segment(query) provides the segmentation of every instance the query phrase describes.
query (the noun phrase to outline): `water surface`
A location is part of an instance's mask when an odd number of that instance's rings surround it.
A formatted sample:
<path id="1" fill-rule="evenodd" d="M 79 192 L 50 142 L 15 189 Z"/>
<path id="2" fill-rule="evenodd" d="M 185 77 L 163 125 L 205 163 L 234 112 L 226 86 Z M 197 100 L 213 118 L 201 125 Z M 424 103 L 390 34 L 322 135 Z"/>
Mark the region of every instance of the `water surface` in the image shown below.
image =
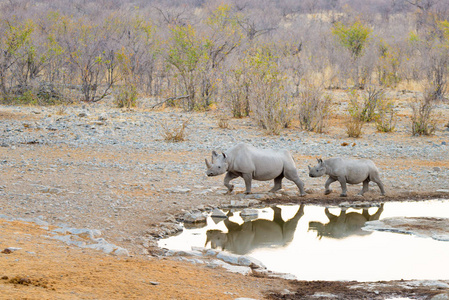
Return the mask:
<path id="1" fill-rule="evenodd" d="M 349 208 L 345 211 L 336 207 L 327 209 L 321 206 L 309 205 L 301 206 L 277 206 L 258 209 L 258 217 L 240 217 L 240 211 L 223 211 L 230 216 L 226 219 L 207 219 L 207 226 L 197 229 L 184 229 L 183 233 L 160 241 L 159 246 L 175 250 L 191 250 L 191 246 L 222 249 L 237 254 L 251 256 L 263 262 L 269 270 L 294 274 L 299 280 L 356 280 L 361 281 L 426 279 L 430 280 L 449 279 L 449 243 L 410 235 L 386 232 L 370 232 L 361 229 L 365 221 L 395 217 L 449 217 L 449 201 L 434 200 L 422 202 L 388 202 L 379 207 L 371 207 L 364 210 L 360 208 Z"/>

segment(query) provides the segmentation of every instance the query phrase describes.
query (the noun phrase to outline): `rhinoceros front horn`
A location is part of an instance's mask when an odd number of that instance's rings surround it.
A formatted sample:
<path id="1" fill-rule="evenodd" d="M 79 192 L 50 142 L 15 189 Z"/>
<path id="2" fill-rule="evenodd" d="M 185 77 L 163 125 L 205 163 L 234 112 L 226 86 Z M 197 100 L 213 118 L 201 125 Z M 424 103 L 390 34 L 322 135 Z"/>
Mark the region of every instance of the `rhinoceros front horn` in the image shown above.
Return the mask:
<path id="1" fill-rule="evenodd" d="M 207 159 L 205 159 L 205 161 L 207 168 L 209 168 L 210 170 L 211 166 Z"/>

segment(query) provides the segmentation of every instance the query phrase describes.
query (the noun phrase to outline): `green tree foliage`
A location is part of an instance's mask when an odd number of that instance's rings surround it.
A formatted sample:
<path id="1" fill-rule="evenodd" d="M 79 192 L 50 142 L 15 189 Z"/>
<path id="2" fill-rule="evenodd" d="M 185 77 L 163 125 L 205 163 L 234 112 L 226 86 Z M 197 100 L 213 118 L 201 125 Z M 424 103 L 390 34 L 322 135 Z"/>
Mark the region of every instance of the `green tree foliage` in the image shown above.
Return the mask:
<path id="1" fill-rule="evenodd" d="M 3 100 L 7 101 L 11 100 L 11 93 L 16 92 L 20 94 L 24 92 L 19 85 L 22 81 L 21 74 L 17 74 L 17 62 L 22 61 L 26 61 L 28 58 L 33 59 L 34 53 L 30 37 L 34 29 L 34 24 L 30 21 L 21 22 L 15 18 L 11 20 L 0 20 L 0 26 L 2 33 L 0 36 L 0 88 Z"/>
<path id="2" fill-rule="evenodd" d="M 199 68 L 203 67 L 204 63 L 207 59 L 207 49 L 210 45 L 202 41 L 201 37 L 198 37 L 196 30 L 190 25 L 182 26 L 176 25 L 170 29 L 171 36 L 170 39 L 170 47 L 167 52 L 167 62 L 175 68 L 177 72 L 175 77 L 179 77 L 183 87 L 184 93 L 188 96 L 187 101 L 187 109 L 190 110 L 198 109 L 195 96 L 197 91 L 197 84 L 199 80 Z"/>
<path id="3" fill-rule="evenodd" d="M 335 23 L 332 29 L 332 33 L 337 37 L 340 44 L 348 50 L 351 54 L 354 59 L 359 58 L 362 54 L 367 41 L 372 31 L 372 29 L 358 21 L 357 21 L 352 24 L 348 26 L 340 22 Z"/>

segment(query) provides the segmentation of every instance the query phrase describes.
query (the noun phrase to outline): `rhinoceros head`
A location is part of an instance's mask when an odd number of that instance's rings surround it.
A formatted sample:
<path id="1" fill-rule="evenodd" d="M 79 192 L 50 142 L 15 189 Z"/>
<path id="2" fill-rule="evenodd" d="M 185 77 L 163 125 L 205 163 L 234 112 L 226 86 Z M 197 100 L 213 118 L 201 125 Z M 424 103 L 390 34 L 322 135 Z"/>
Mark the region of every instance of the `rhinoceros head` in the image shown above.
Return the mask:
<path id="1" fill-rule="evenodd" d="M 318 164 L 317 166 L 313 167 L 308 166 L 309 170 L 309 176 L 312 177 L 319 177 L 325 175 L 326 169 L 324 164 L 322 160 L 322 159 L 317 158 Z"/>
<path id="2" fill-rule="evenodd" d="M 205 159 L 206 165 L 208 169 L 206 172 L 207 176 L 215 176 L 220 175 L 226 172 L 228 167 L 227 157 L 225 153 L 219 154 L 216 153 L 218 152 L 212 151 L 212 160 L 210 164 L 207 159 Z"/>

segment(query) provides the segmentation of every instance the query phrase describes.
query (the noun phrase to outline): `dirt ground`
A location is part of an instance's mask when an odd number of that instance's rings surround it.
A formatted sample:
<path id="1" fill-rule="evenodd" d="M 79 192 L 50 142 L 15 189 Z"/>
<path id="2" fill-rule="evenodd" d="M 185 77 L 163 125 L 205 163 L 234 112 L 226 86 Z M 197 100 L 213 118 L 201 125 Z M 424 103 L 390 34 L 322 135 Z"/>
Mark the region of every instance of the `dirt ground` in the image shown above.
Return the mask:
<path id="1" fill-rule="evenodd" d="M 144 236 L 156 236 L 176 221 L 183 212 L 194 209 L 203 210 L 220 206 L 234 196 L 215 195 L 179 194 L 165 190 L 188 178 L 189 172 L 161 168 L 160 173 L 148 174 L 139 173 L 132 169 L 114 167 L 119 164 L 164 162 L 168 164 L 195 164 L 211 154 L 205 151 L 173 153 L 167 150 L 149 153 L 144 149 L 135 149 L 129 153 L 120 152 L 113 146 L 105 146 L 100 149 L 92 146 L 73 147 L 63 144 L 26 144 L 0 148 L 0 159 L 8 162 L 2 168 L 0 188 L 4 196 L 0 201 L 0 214 L 16 217 L 35 218 L 41 216 L 48 222 L 55 225 L 61 222 L 79 228 L 101 229 L 105 239 L 129 250 L 130 257 L 108 255 L 96 250 L 70 246 L 48 237 L 48 230 L 29 222 L 0 220 L 0 299 L 235 299 L 242 297 L 257 299 L 386 299 L 396 297 L 409 297 L 413 299 L 430 299 L 435 295 L 449 292 L 446 288 L 397 282 L 379 282 L 373 289 L 373 284 L 355 282 L 293 281 L 255 276 L 244 276 L 159 256 L 159 249 Z M 287 195 L 264 200 L 262 204 L 317 203 L 324 205 L 375 200 L 379 198 L 378 191 L 371 191 L 363 198 L 352 196 L 342 199 L 335 193 L 326 197 L 318 192 L 303 198 Z M 397 187 L 388 186 L 389 194 L 380 201 L 401 201 L 449 198 L 448 193 L 436 192 L 435 185 L 424 185 L 419 188 L 413 186 Z M 409 160 L 406 156 L 402 158 L 387 158 L 377 161 L 380 168 L 411 169 L 409 177 L 413 179 L 413 171 L 425 168 L 449 168 L 448 157 L 438 160 Z M 0 113 L 0 119 L 35 121 L 39 116 L 5 110 Z M 188 185 L 222 186 L 222 178 L 201 178 Z M 440 142 L 448 137 L 440 135 L 423 138 L 422 143 Z M 388 139 L 410 139 L 405 133 L 396 133 Z M 43 191 L 42 186 L 57 187 L 57 193 Z M 243 120 L 236 120 L 232 126 L 243 128 Z M 266 190 L 270 183 L 255 188 L 255 192 Z M 341 134 L 341 123 L 337 126 L 331 134 Z M 295 155 L 295 161 L 315 158 Z M 446 123 L 448 112 L 439 121 L 441 127 Z M 1 251 L 9 247 L 21 248 L 14 251 Z M 369 135 L 356 141 L 362 143 L 369 139 Z M 361 187 L 349 189 L 351 195 Z M 213 126 L 215 121 L 212 117 L 208 122 Z M 65 161 L 62 169 L 57 162 Z M 24 130 L 38 130 L 24 126 Z M 29 164 L 38 159 L 36 166 Z M 199 192 L 206 187 L 198 187 Z"/>

